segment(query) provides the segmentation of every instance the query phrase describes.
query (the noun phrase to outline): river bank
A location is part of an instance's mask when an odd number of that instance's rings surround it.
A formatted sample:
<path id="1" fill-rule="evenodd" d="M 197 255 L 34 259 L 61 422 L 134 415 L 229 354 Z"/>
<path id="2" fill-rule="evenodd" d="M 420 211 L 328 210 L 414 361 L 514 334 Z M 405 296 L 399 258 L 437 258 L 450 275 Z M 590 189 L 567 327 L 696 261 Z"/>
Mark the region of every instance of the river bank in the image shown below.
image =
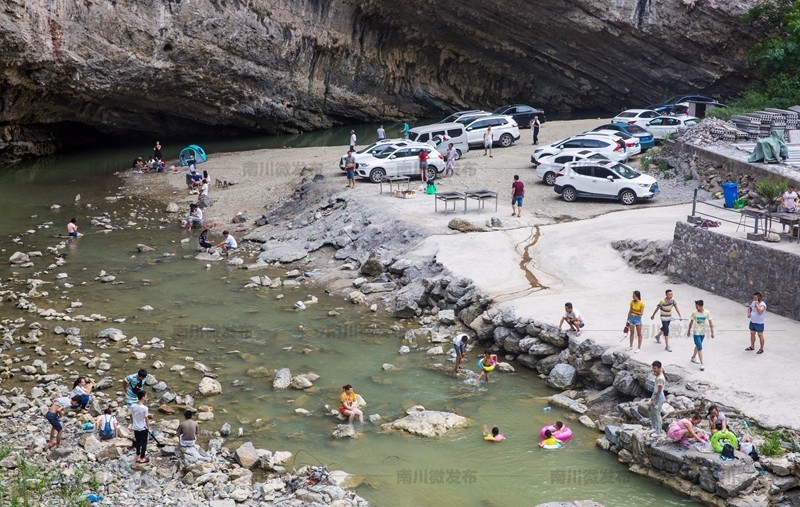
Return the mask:
<path id="1" fill-rule="evenodd" d="M 571 226 L 578 231 L 564 232 L 551 244 L 540 243 L 541 227 L 619 210 L 614 204 L 587 203 L 562 209 L 549 188 L 528 183 L 527 205 L 522 218 L 503 219 L 510 205 L 498 205 L 499 212 L 472 211 L 454 215 L 478 228 L 495 232 L 463 235 L 447 228 L 450 218 L 433 212 L 433 199 L 419 195 L 416 202 L 379 195 L 373 185 L 359 184 L 355 191 L 336 190 L 343 186 L 332 162 L 324 177 L 309 178 L 288 201 L 267 215 L 269 225 L 252 230 L 245 238 L 262 246 L 257 260 L 251 257 L 253 267 L 278 263 L 303 269 L 326 268 L 317 282 L 355 303 L 415 320 L 425 328 L 433 328 L 433 341 L 429 330 L 406 335 L 409 348 L 433 346 L 459 330 L 468 328 L 484 340 L 493 341 L 497 350 L 548 378 L 556 364 L 572 365 L 571 380 L 554 386 L 567 389 L 581 384 L 599 391 L 614 387 L 612 401 L 595 414 L 594 426 L 604 430 L 607 425 L 598 418 L 606 411 L 620 410 L 618 423 L 629 420 L 643 422 L 638 410 L 622 409 L 620 399 L 634 402 L 645 394 L 649 383 L 641 366 L 656 357 L 665 360 L 664 353 L 650 352 L 638 358 L 621 353 L 608 363 L 601 359 L 617 340 L 609 341 L 617 319 L 600 318 L 591 336 L 598 339 L 597 355 L 583 360 L 542 345 L 543 354 L 532 354 L 518 345 L 520 341 L 554 334 L 545 315 L 558 315 L 564 298 L 573 299 L 576 292 L 584 292 L 580 308 L 591 308 L 610 294 L 623 301 L 630 290 L 622 280 L 641 288 L 643 278 L 615 252 L 616 260 L 611 259 L 611 239 L 634 239 L 647 230 L 660 230 L 656 237 L 670 238 L 669 220 L 680 220 L 688 211 L 681 208 L 666 212 L 651 203 L 641 205 L 640 217 L 645 217 L 639 231 L 631 234 L 627 217 Z M 705 373 L 712 379 L 694 379 L 695 374 L 679 363 L 666 362 L 675 373 L 670 382 L 687 382 L 679 415 L 717 402 L 768 429 L 792 424 L 793 409 L 775 410 L 775 391 L 764 391 L 748 383 L 726 390 L 725 374 Z M 501 152 L 508 158 L 477 163 L 461 178 L 440 182 L 440 188 L 462 190 L 484 186 L 502 192 L 503 181 L 510 182 L 510 175 L 522 171 L 527 150 L 517 147 Z M 756 480 L 756 472 L 743 456 L 745 469 L 733 494 L 754 495 L 755 501 L 772 501 L 765 492 L 778 493 L 791 488 L 787 483 L 772 492 L 770 478 Z M 573 238 L 583 238 L 595 231 L 594 245 L 605 244 L 602 257 L 585 257 L 585 245 L 579 241 L 565 258 L 564 247 Z M 694 185 L 687 180 L 666 182 L 676 190 L 658 204 L 686 202 Z M 732 320 L 733 305 L 720 297 L 683 287 L 711 302 L 726 320 Z M 710 505 L 725 504 L 714 488 L 696 492 L 695 498 Z M 657 294 L 667 282 L 655 275 L 647 283 L 650 294 Z M 589 283 L 598 274 L 590 268 L 592 259 L 605 266 L 605 275 Z M 566 350 L 572 341 L 563 336 L 548 344 Z M 494 325 L 490 334 L 480 335 L 487 317 Z M 496 303 L 503 316 L 486 313 Z M 628 387 L 616 388 L 621 372 Z M 635 463 L 630 469 L 649 476 L 649 468 L 636 469 Z M 573 393 L 568 398 L 584 399 L 589 393 Z M 666 484 L 685 493 L 686 484 Z M 500 226 L 491 223 L 490 217 L 500 218 Z M 566 265 L 573 265 L 574 273 L 563 270 Z M 540 342 L 528 340 L 525 345 L 533 347 Z M 665 216 L 653 222 L 646 216 Z M 506 329 L 495 336 L 494 328 Z M 757 376 L 758 367 L 747 372 Z"/>

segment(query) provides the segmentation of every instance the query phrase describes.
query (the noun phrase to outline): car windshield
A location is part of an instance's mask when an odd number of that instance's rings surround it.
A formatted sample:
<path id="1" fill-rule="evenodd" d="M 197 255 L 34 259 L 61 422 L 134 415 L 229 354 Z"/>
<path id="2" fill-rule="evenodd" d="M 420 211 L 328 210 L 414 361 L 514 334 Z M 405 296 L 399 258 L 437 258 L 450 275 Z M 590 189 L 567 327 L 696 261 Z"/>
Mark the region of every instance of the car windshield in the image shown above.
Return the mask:
<path id="1" fill-rule="evenodd" d="M 507 107 L 501 107 L 497 109 L 496 108 L 493 112 L 492 110 L 492 114 L 496 115 L 500 114 L 504 114 L 504 112 L 508 109 L 510 109 Z"/>
<path id="2" fill-rule="evenodd" d="M 604 155 L 600 153 L 594 153 L 587 158 L 590 160 L 606 160 L 609 158 Z"/>
<path id="3" fill-rule="evenodd" d="M 411 141 L 415 141 L 418 138 L 420 134 L 413 132 L 409 132 L 408 137 Z"/>
<path id="4" fill-rule="evenodd" d="M 689 120 L 687 120 L 683 123 L 688 127 L 693 126 L 697 124 L 697 121 L 693 119 Z"/>
<path id="5" fill-rule="evenodd" d="M 356 153 L 361 154 L 366 153 L 377 145 L 379 143 L 373 143 L 365 147 L 360 150 L 356 151 Z"/>
<path id="6" fill-rule="evenodd" d="M 464 113 L 455 113 L 446 117 L 438 123 L 450 123 L 455 122 L 457 118 L 463 114 Z"/>
<path id="7" fill-rule="evenodd" d="M 385 147 L 380 147 L 374 151 L 371 155 L 377 158 L 382 158 L 380 159 L 386 158 L 397 149 L 389 145 L 383 146 Z"/>
<path id="8" fill-rule="evenodd" d="M 623 177 L 627 179 L 633 179 L 641 175 L 635 170 L 631 167 L 627 165 L 619 163 L 613 166 L 612 169 L 618 174 Z"/>
<path id="9" fill-rule="evenodd" d="M 626 126 L 626 130 L 630 133 L 632 134 L 641 133 L 648 133 L 645 129 L 637 125 L 633 124 Z"/>

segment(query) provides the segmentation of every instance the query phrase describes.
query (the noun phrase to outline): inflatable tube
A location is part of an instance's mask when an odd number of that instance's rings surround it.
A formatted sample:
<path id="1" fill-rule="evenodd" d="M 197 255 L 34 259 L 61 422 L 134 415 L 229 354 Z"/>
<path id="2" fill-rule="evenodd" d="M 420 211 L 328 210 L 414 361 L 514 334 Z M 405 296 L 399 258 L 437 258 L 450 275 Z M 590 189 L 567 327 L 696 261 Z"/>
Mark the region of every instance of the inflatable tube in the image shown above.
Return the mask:
<path id="1" fill-rule="evenodd" d="M 540 446 L 544 449 L 558 449 L 562 447 L 562 445 L 559 441 L 559 443 L 554 445 L 550 444 L 546 444 L 542 446 Z"/>
<path id="2" fill-rule="evenodd" d="M 496 437 L 490 434 L 486 435 L 484 435 L 484 440 L 489 441 L 497 442 L 505 440 L 505 438 L 502 434 L 498 434 Z"/>
<path id="3" fill-rule="evenodd" d="M 490 372 L 491 371 L 495 368 L 495 362 L 494 362 L 489 366 L 484 366 L 483 363 L 483 359 L 479 359 L 477 363 L 478 368 L 484 371 Z"/>
<path id="4" fill-rule="evenodd" d="M 540 433 L 543 438 L 545 437 L 545 432 L 550 429 L 552 436 L 560 441 L 565 441 L 570 439 L 572 435 L 571 429 L 565 425 L 563 426 L 561 430 L 556 430 L 556 427 L 553 425 L 549 425 L 541 428 Z"/>
<path id="5" fill-rule="evenodd" d="M 736 436 L 732 432 L 728 431 L 716 431 L 711 437 L 710 443 L 713 451 L 717 453 L 721 453 L 723 449 L 724 443 L 719 440 L 727 440 L 731 444 L 734 449 L 738 449 L 738 441 Z"/>

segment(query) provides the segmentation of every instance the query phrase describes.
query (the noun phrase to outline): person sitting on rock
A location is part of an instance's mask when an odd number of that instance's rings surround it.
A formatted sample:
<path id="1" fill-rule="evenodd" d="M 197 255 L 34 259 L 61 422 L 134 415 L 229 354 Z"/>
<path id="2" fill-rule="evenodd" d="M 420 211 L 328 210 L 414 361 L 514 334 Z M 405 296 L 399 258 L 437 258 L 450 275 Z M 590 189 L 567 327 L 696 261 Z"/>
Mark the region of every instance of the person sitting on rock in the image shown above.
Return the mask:
<path id="1" fill-rule="evenodd" d="M 72 237 L 80 237 L 84 234 L 78 232 L 77 218 L 72 217 L 67 225 L 68 236 Z"/>
<path id="2" fill-rule="evenodd" d="M 203 211 L 197 204 L 191 203 L 190 206 L 190 214 L 185 220 L 186 224 L 185 229 L 189 230 L 197 224 L 198 228 L 202 224 L 203 220 Z"/>
<path id="3" fill-rule="evenodd" d="M 73 384 L 73 389 L 70 395 L 73 399 L 78 396 L 79 400 L 79 409 L 83 411 L 87 411 L 89 402 L 91 397 L 90 395 L 92 391 L 92 384 L 87 382 L 84 377 L 78 377 Z"/>
<path id="4" fill-rule="evenodd" d="M 693 438 L 699 441 L 705 441 L 706 437 L 705 434 L 698 434 L 695 430 L 695 426 L 699 424 L 702 420 L 699 414 L 695 413 L 691 415 L 691 419 L 685 418 L 672 422 L 667 431 L 667 436 L 674 441 L 685 445 L 689 445 L 688 438 Z"/>
<path id="5" fill-rule="evenodd" d="M 196 443 L 198 428 L 198 423 L 192 419 L 194 411 L 187 409 L 184 413 L 184 421 L 179 426 L 177 432 L 180 446 L 185 447 L 193 447 Z"/>
<path id="6" fill-rule="evenodd" d="M 198 243 L 200 251 L 208 252 L 214 245 L 208 241 L 208 237 L 209 229 L 205 228 L 201 233 L 198 239 Z"/>
<path id="7" fill-rule="evenodd" d="M 709 424 L 710 432 L 712 435 L 718 431 L 727 431 L 727 421 L 726 417 L 719 409 L 716 405 L 710 405 L 708 409 L 707 417 Z"/>
<path id="8" fill-rule="evenodd" d="M 360 422 L 363 423 L 363 412 L 358 407 L 358 398 L 356 394 L 353 390 L 353 385 L 347 384 L 342 387 L 343 392 L 340 397 L 340 401 L 339 412 L 343 415 L 348 417 L 348 424 L 352 424 L 355 417 L 358 416 Z"/>
<path id="9" fill-rule="evenodd" d="M 223 233 L 224 239 L 220 243 L 216 245 L 217 248 L 221 248 L 226 255 L 231 251 L 238 249 L 238 244 L 233 236 L 229 232 L 228 230 L 224 230 Z"/>
<path id="10" fill-rule="evenodd" d="M 96 419 L 95 426 L 95 432 L 97 433 L 100 440 L 106 440 L 115 438 L 119 433 L 118 421 L 115 415 L 112 414 L 112 409 L 108 407 L 104 409 L 104 413 Z"/>

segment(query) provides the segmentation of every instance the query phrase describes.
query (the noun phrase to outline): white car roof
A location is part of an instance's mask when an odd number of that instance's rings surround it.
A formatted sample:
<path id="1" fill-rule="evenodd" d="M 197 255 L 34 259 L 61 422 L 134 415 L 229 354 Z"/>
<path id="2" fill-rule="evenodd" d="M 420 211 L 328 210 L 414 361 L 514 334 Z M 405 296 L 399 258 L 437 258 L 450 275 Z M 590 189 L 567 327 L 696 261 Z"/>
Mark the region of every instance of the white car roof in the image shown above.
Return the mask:
<path id="1" fill-rule="evenodd" d="M 632 113 L 639 114 L 645 112 L 656 112 L 650 109 L 628 109 L 617 115 L 615 116 L 618 116 L 623 113 Z"/>

